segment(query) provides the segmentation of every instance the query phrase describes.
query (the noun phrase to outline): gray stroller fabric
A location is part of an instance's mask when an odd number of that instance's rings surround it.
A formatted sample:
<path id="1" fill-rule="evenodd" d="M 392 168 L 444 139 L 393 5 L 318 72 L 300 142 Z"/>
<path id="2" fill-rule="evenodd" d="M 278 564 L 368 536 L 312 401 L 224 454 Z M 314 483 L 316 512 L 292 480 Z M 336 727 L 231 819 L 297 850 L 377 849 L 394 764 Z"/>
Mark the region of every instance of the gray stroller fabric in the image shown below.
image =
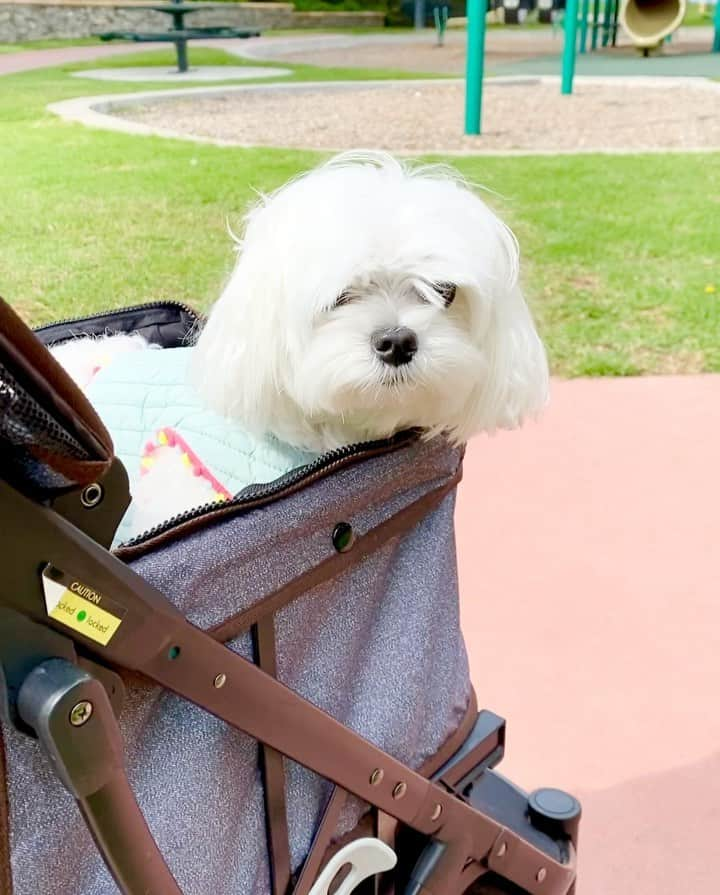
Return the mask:
<path id="1" fill-rule="evenodd" d="M 309 590 L 275 613 L 278 679 L 395 757 L 418 769 L 459 726 L 470 700 L 469 672 L 459 621 L 453 517 L 454 493 L 452 489 L 430 513 L 403 534 L 392 537 L 333 579 Z M 354 463 L 269 504 L 228 517 L 161 543 L 130 563 L 136 571 L 164 593 L 195 625 L 213 627 L 258 603 L 336 553 L 331 535 L 338 522 L 349 522 L 360 537 L 457 476 L 462 453 L 436 438 Z M 270 889 L 262 787 L 255 741 L 172 694 L 132 680 L 121 718 L 130 780 L 149 825 L 184 895 L 268 895 Z M 37 743 L 5 727 L 10 811 L 10 838 L 15 895 L 113 895 L 117 892 L 71 799 L 56 778 Z M 327 782 L 286 759 L 288 819 L 293 865 L 296 869 L 306 856 L 331 788 Z M 336 834 L 350 830 L 368 807 L 351 798 L 346 805 Z M 228 646 L 252 659 L 251 635 L 243 633 Z"/>

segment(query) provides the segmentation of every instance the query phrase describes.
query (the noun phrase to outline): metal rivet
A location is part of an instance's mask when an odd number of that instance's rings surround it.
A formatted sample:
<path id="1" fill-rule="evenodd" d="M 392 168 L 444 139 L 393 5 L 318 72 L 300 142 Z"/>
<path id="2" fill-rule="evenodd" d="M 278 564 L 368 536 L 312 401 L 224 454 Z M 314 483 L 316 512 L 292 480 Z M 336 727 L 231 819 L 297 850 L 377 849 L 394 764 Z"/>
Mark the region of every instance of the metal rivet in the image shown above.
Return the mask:
<path id="1" fill-rule="evenodd" d="M 92 715 L 93 711 L 93 706 L 91 702 L 87 701 L 81 701 L 71 709 L 69 719 L 71 724 L 76 727 L 83 726 L 89 719 Z"/>
<path id="2" fill-rule="evenodd" d="M 536 882 L 542 883 L 545 879 L 547 875 L 547 870 L 544 868 L 540 868 L 536 876 Z"/>
<path id="3" fill-rule="evenodd" d="M 103 489 L 101 485 L 97 483 L 92 483 L 85 488 L 81 493 L 80 499 L 83 506 L 87 508 L 92 508 L 98 505 L 103 500 Z"/>
<path id="4" fill-rule="evenodd" d="M 381 769 L 375 769 L 370 776 L 370 781 L 371 785 L 375 786 L 380 784 L 384 777 L 384 771 Z"/>
<path id="5" fill-rule="evenodd" d="M 440 818 L 443 809 L 441 804 L 436 804 L 433 809 L 431 816 L 431 820 L 436 821 Z"/>
<path id="6" fill-rule="evenodd" d="M 400 799 L 406 794 L 407 790 L 407 783 L 400 781 L 394 788 L 392 792 L 392 797 L 395 799 Z"/>
<path id="7" fill-rule="evenodd" d="M 498 848 L 496 853 L 496 857 L 502 858 L 506 855 L 507 851 L 507 843 L 502 842 Z"/>
<path id="8" fill-rule="evenodd" d="M 353 545 L 355 540 L 355 536 L 351 525 L 346 522 L 340 522 L 334 528 L 332 536 L 332 541 L 335 548 L 340 553 L 348 551 Z"/>
<path id="9" fill-rule="evenodd" d="M 214 679 L 214 687 L 218 689 L 222 688 L 225 684 L 227 679 L 226 674 L 222 673 L 218 673 Z"/>

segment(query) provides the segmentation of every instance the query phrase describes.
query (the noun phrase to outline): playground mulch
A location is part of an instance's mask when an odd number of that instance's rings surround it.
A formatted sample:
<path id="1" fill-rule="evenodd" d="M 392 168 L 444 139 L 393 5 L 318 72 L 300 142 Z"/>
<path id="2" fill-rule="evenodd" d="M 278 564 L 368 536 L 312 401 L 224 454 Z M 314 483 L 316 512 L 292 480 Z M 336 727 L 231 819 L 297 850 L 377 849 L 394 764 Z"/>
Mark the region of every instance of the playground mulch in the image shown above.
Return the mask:
<path id="1" fill-rule="evenodd" d="M 244 145 L 259 145 L 330 150 L 369 146 L 402 152 L 491 151 L 687 150 L 720 148 L 720 88 L 659 80 L 655 86 L 625 80 L 601 84 L 578 81 L 573 97 L 561 96 L 558 84 L 530 80 L 511 83 L 486 82 L 484 108 L 484 132 L 482 137 L 463 136 L 464 85 L 460 82 L 395 82 L 273 90 L 250 89 L 209 96 L 191 96 L 123 108 L 117 114 L 152 127 Z"/>

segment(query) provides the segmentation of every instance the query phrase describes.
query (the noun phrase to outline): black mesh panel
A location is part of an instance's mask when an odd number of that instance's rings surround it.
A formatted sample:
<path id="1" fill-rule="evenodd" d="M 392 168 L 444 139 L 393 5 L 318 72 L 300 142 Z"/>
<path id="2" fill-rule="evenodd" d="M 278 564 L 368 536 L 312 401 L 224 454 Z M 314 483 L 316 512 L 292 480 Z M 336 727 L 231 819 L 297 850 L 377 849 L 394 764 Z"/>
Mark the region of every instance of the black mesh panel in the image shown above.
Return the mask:
<path id="1" fill-rule="evenodd" d="M 77 484 L 59 470 L 73 465 L 62 461 L 87 461 L 91 459 L 86 450 L 45 411 L 36 400 L 25 391 L 5 365 L 0 362 L 0 475 L 12 482 L 39 491 L 62 489 Z"/>

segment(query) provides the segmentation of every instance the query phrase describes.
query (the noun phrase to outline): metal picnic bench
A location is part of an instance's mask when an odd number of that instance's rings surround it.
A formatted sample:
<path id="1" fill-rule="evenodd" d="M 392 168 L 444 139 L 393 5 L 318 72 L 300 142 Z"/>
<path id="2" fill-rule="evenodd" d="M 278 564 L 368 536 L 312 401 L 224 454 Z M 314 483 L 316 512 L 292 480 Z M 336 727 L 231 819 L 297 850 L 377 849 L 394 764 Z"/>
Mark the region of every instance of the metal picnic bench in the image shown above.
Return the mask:
<path id="1" fill-rule="evenodd" d="M 127 40 L 137 42 L 173 42 L 176 48 L 178 72 L 188 71 L 187 41 L 195 39 L 236 38 L 247 38 L 260 36 L 260 31 L 256 29 L 238 28 L 227 26 L 201 27 L 193 28 L 185 27 L 184 20 L 185 15 L 201 10 L 228 9 L 228 3 L 196 2 L 183 2 L 183 0 L 170 0 L 172 2 L 127 6 L 132 9 L 148 9 L 172 15 L 172 27 L 166 32 L 145 32 L 121 30 L 105 32 L 97 34 L 103 41 L 118 40 Z"/>

